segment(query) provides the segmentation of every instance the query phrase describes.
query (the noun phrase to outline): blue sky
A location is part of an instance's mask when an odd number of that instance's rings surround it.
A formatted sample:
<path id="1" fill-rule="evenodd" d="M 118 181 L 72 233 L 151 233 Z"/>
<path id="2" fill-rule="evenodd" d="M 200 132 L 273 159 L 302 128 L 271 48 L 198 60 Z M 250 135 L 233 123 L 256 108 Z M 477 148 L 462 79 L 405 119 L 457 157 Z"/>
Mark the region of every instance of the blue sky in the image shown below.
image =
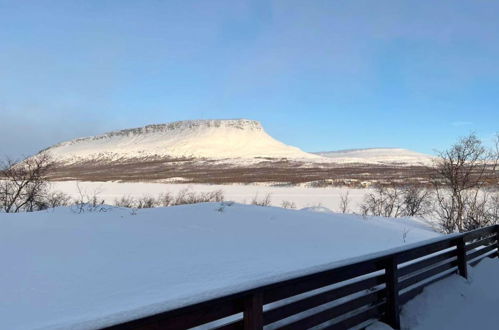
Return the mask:
<path id="1" fill-rule="evenodd" d="M 124 1 L 8 1 L 0 0 L 0 140 L 9 142 L 0 146 L 0 155 L 20 156 L 30 154 L 62 140 L 97 134 L 110 130 L 185 119 L 222 118 L 247 118 L 260 120 L 270 134 L 286 143 L 311 151 L 369 147 L 402 147 L 428 153 L 445 148 L 458 137 L 473 131 L 487 141 L 499 128 L 499 2 L 490 0 L 388 1 L 329 0 L 325 1 L 216 1 Z"/>

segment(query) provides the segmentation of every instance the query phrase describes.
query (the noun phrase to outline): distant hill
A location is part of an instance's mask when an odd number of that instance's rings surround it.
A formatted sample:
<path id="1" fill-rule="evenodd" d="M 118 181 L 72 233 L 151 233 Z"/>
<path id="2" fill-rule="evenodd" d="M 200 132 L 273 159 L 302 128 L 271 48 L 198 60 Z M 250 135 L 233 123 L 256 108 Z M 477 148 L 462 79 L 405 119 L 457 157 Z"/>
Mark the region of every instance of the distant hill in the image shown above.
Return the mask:
<path id="1" fill-rule="evenodd" d="M 365 149 L 353 149 L 322 152 L 317 152 L 314 154 L 324 157 L 326 157 L 338 163 L 388 164 L 411 165 L 431 165 L 434 158 L 433 156 L 405 149 L 397 148 L 367 148 Z"/>

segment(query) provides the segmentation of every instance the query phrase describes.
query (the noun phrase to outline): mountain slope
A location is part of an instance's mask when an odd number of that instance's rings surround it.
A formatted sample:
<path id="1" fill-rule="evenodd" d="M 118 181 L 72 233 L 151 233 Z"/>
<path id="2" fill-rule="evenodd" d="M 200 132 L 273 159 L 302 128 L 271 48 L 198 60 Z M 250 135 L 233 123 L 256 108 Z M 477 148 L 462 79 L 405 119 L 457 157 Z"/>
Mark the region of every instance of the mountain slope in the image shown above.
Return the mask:
<path id="1" fill-rule="evenodd" d="M 265 157 L 272 158 L 311 159 L 321 157 L 303 151 L 298 148 L 287 145 L 276 140 L 266 133 L 260 123 L 252 120 L 240 119 L 236 120 L 203 120 L 181 121 L 169 123 L 116 131 L 97 136 L 76 139 L 58 144 L 45 150 L 57 161 L 68 163 L 93 160 L 112 160 L 138 158 L 160 158 L 164 157 L 177 158 L 187 157 L 216 159 Z"/>
<path id="2" fill-rule="evenodd" d="M 397 148 L 370 148 L 368 149 L 356 149 L 322 152 L 316 152 L 317 155 L 328 158 L 333 161 L 339 163 L 360 163 L 383 164 L 419 165 L 432 165 L 433 157 L 429 155 L 405 149 Z"/>

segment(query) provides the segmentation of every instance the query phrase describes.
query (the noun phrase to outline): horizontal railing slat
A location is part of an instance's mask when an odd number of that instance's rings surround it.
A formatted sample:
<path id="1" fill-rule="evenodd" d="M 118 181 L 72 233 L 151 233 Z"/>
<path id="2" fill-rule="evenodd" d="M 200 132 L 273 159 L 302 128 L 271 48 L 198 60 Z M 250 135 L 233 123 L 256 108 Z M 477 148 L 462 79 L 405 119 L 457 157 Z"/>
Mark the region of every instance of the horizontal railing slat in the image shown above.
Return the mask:
<path id="1" fill-rule="evenodd" d="M 412 273 L 435 264 L 441 261 L 452 258 L 457 256 L 457 250 L 453 248 L 453 250 L 442 253 L 416 262 L 403 267 L 399 269 L 399 276 L 404 276 Z"/>
<path id="2" fill-rule="evenodd" d="M 464 235 L 465 240 L 468 241 L 477 237 L 481 237 L 493 234 L 495 234 L 497 230 L 495 225 L 493 226 L 492 226 L 481 228 L 464 233 L 461 235 Z"/>
<path id="3" fill-rule="evenodd" d="M 467 260 L 469 261 L 472 260 L 477 257 L 493 250 L 496 249 L 496 245 L 491 245 L 486 247 L 485 247 L 468 254 L 467 256 Z"/>
<path id="4" fill-rule="evenodd" d="M 374 287 L 384 283 L 385 278 L 384 274 L 347 284 L 343 286 L 328 290 L 302 299 L 264 312 L 264 324 L 269 324 L 300 312 L 335 300 L 356 292 Z"/>
<path id="5" fill-rule="evenodd" d="M 399 264 L 425 256 L 431 254 L 435 253 L 448 248 L 455 247 L 459 238 L 455 237 L 456 238 L 451 238 L 446 240 L 440 241 L 426 245 L 421 246 L 413 249 L 401 252 L 398 255 L 398 260 Z"/>
<path id="6" fill-rule="evenodd" d="M 486 246 L 497 243 L 496 242 L 496 240 L 495 236 L 491 236 L 493 237 L 490 237 L 473 242 L 466 245 L 466 250 L 469 251 L 478 247 L 482 246 Z"/>
<path id="7" fill-rule="evenodd" d="M 400 304 L 402 305 L 422 292 L 423 289 L 429 285 L 441 280 L 447 277 L 455 274 L 454 272 L 450 272 L 448 273 L 440 273 L 442 274 L 436 276 L 429 281 L 427 281 L 424 283 L 407 291 L 400 295 L 399 300 Z"/>
<path id="8" fill-rule="evenodd" d="M 404 280 L 399 283 L 399 290 L 402 290 L 408 287 L 424 280 L 430 277 L 438 274 L 457 266 L 457 260 L 452 260 L 435 267 L 408 278 Z"/>
<path id="9" fill-rule="evenodd" d="M 227 300 L 222 298 L 220 302 L 214 301 L 209 301 L 194 305 L 188 306 L 182 309 L 184 312 L 181 313 L 176 310 L 170 311 L 131 321 L 115 326 L 108 327 L 107 329 L 132 329 L 143 328 L 149 325 L 156 325 L 163 329 L 186 329 L 201 325 L 227 317 L 243 311 L 243 304 L 242 299 Z"/>
<path id="10" fill-rule="evenodd" d="M 315 275 L 310 275 L 300 281 L 296 281 L 292 280 L 283 282 L 281 285 L 269 289 L 264 292 L 264 304 L 280 300 L 309 291 L 337 283 L 374 272 L 381 270 L 384 266 L 382 260 L 377 260 L 373 261 L 369 260 L 341 267 L 328 271 L 319 273 Z"/>
<path id="11" fill-rule="evenodd" d="M 496 254 L 492 253 L 487 254 L 486 252 L 479 257 L 474 259 L 473 261 L 469 262 L 470 267 L 471 266 L 474 266 L 478 264 L 480 262 L 485 258 L 492 258 L 497 256 Z"/>
<path id="12" fill-rule="evenodd" d="M 320 329 L 323 330 L 342 330 L 351 328 L 369 320 L 375 318 L 381 318 L 383 314 L 384 303 L 371 307 L 361 312 L 331 325 L 328 325 Z"/>
<path id="13" fill-rule="evenodd" d="M 326 322 L 346 313 L 354 311 L 364 306 L 380 301 L 385 296 L 385 289 L 381 289 L 340 304 L 326 309 L 283 326 L 276 328 L 280 330 L 300 330 L 309 328 Z"/>
<path id="14" fill-rule="evenodd" d="M 212 328 L 210 329 L 213 330 L 240 330 L 244 329 L 244 323 L 242 319 L 240 320 L 234 321 L 229 323 Z"/>

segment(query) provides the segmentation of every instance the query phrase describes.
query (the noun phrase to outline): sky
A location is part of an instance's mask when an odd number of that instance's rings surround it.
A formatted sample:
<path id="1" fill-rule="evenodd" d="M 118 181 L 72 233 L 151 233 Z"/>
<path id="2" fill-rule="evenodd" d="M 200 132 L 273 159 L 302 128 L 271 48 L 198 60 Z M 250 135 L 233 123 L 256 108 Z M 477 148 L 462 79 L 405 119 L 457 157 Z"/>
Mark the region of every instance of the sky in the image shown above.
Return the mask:
<path id="1" fill-rule="evenodd" d="M 490 139 L 499 129 L 499 1 L 483 0 L 393 1 L 379 0 L 312 0 L 253 1 L 215 0 L 205 1 L 115 0 L 57 1 L 35 0 L 0 0 L 0 142 L 0 156 L 23 157 L 64 140 L 103 133 L 112 130 L 187 119 L 220 119 L 247 118 L 261 121 L 268 133 L 280 140 L 308 151 L 318 151 L 372 147 L 401 147 L 427 153 L 446 148 L 459 137 L 474 132 L 484 140 Z"/>

